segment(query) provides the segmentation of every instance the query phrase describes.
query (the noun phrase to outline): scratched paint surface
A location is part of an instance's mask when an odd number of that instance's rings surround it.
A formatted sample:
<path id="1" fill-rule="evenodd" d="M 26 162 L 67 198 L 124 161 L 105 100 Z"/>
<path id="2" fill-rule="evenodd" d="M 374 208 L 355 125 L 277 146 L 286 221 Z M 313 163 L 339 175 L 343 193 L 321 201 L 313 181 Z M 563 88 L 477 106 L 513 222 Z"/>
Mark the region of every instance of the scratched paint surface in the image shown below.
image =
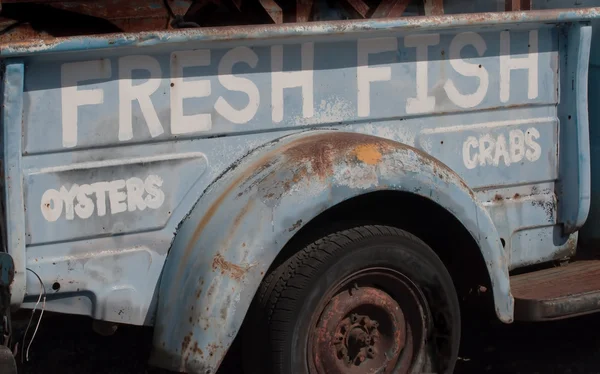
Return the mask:
<path id="1" fill-rule="evenodd" d="M 364 35 L 288 38 L 283 45 L 268 40 L 167 44 L 138 48 L 24 56 L 14 64 L 25 63 L 22 124 L 3 123 L 22 132 L 21 168 L 23 187 L 27 267 L 34 269 L 47 287 L 49 310 L 89 315 L 99 319 L 136 324 L 154 324 L 161 272 L 178 227 L 198 201 L 213 182 L 246 154 L 283 136 L 318 128 L 373 135 L 411 146 L 436 158 L 459 176 L 473 192 L 474 206 L 485 208 L 505 246 L 506 258 L 489 266 L 515 267 L 561 256 L 573 250 L 573 238 L 558 235 L 557 206 L 559 102 L 559 65 L 565 57 L 560 48 L 560 28 L 544 24 L 528 24 L 517 27 L 478 27 L 430 32 L 376 32 Z M 251 266 L 246 261 L 259 255 L 235 253 L 210 261 L 228 280 L 215 278 L 203 300 L 214 302 L 214 316 L 225 315 L 228 329 L 241 319 L 234 308 L 223 313 L 217 306 L 215 289 L 237 284 Z M 368 148 L 357 153 L 365 177 L 360 181 L 344 179 L 344 165 L 333 167 L 341 195 L 374 187 L 381 182 L 368 173 L 382 162 L 402 162 Z M 32 307 L 40 290 L 37 278 L 27 274 L 26 307 Z M 284 222 L 270 223 L 274 226 L 298 227 L 291 204 Z M 222 341 L 212 327 L 202 342 Z M 189 278 L 194 269 L 182 269 L 188 286 L 201 280 Z M 244 210 L 232 212 L 230 220 L 243 222 Z M 199 200 L 201 208 L 218 202 Z M 275 204 L 269 197 L 254 204 Z M 265 271 L 268 263 L 252 265 Z M 298 195 L 309 200 L 311 190 Z M 219 360 L 222 345 L 211 360 Z M 390 185 L 402 187 L 399 181 L 389 180 Z M 215 231 L 219 223 L 210 222 Z"/>
<path id="2" fill-rule="evenodd" d="M 405 135 L 395 139 L 414 145 L 448 164 L 474 188 L 514 183 L 543 181 L 556 179 L 557 121 L 553 112 L 557 101 L 557 41 L 555 28 L 540 28 L 535 30 L 421 34 L 391 37 L 267 46 L 234 46 L 206 49 L 185 49 L 153 54 L 138 53 L 95 59 L 86 54 L 74 62 L 41 57 L 28 62 L 24 102 L 24 121 L 27 125 L 24 141 L 27 216 L 29 245 L 163 228 L 184 195 L 215 157 L 180 139 L 201 138 L 224 134 L 289 130 L 313 125 L 330 126 L 353 122 L 366 123 L 377 132 L 388 126 Z M 196 152 L 175 151 L 150 157 L 127 157 L 105 162 L 107 151 L 97 151 L 98 156 L 83 156 L 82 161 L 65 163 L 62 151 L 84 150 L 94 147 L 136 147 L 132 144 L 167 141 L 177 147 L 188 147 Z M 162 198 L 153 205 L 145 202 L 157 198 L 141 183 L 152 175 L 155 180 L 153 188 Z M 528 108 L 506 114 L 488 111 L 499 107 Z M 227 138 L 217 141 L 225 147 L 244 146 Z M 445 115 L 448 126 L 440 126 L 434 116 Z M 466 118 L 465 112 L 476 112 L 483 114 Z"/>
<path id="3" fill-rule="evenodd" d="M 358 39 L 253 46 L 211 45 L 210 49 L 179 49 L 165 52 L 107 55 L 98 60 L 88 54 L 66 62 L 53 56 L 28 59 L 24 101 L 24 163 L 27 236 L 29 261 L 46 264 L 49 278 L 60 274 L 73 281 L 62 289 L 74 292 L 132 278 L 135 267 L 123 265 L 136 259 L 148 264 L 147 276 L 154 279 L 168 247 L 168 234 L 158 245 L 152 240 L 171 228 L 190 206 L 181 203 L 191 189 L 197 193 L 213 176 L 251 147 L 250 137 L 232 137 L 236 134 L 288 131 L 314 125 L 332 127 L 343 125 L 356 131 L 371 132 L 420 148 L 446 163 L 463 177 L 472 188 L 520 183 L 531 184 L 556 179 L 557 127 L 557 30 L 547 26 L 531 30 L 417 34 Z M 136 286 L 109 293 L 106 307 L 122 298 L 146 299 L 138 315 L 126 317 L 139 324 L 151 297 L 146 289 Z M 555 225 L 553 216 L 534 206 L 530 225 Z M 101 307 L 87 300 L 85 309 Z M 111 263 L 119 270 L 104 274 Z M 496 219 L 505 221 L 509 215 L 504 211 Z M 275 135 L 252 136 L 265 141 Z M 552 245 L 545 249 L 550 255 L 557 250 Z M 110 313 L 122 320 L 122 310 Z M 208 139 L 225 133 L 231 137 Z M 89 249 L 90 239 L 99 250 Z M 493 108 L 511 107 L 511 112 Z M 55 272 L 66 261 L 66 269 Z"/>

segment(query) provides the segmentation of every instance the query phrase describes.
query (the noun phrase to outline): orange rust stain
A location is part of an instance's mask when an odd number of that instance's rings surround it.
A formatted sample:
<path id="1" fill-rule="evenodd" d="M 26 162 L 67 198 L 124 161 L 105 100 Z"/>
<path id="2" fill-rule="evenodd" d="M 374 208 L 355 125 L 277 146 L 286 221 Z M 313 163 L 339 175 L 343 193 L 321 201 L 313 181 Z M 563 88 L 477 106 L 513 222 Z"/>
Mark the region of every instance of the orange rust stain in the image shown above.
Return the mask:
<path id="1" fill-rule="evenodd" d="M 178 277 L 184 273 L 182 269 L 188 266 L 188 261 L 193 249 L 204 230 L 225 200 L 234 190 L 270 165 L 276 159 L 282 155 L 286 157 L 285 163 L 289 165 L 293 164 L 298 165 L 309 162 L 313 170 L 322 180 L 332 173 L 332 167 L 337 158 L 345 154 L 352 149 L 356 149 L 362 144 L 369 142 L 377 151 L 381 159 L 381 152 L 396 149 L 400 146 L 393 141 L 356 133 L 339 133 L 326 133 L 304 137 L 291 142 L 280 147 L 274 147 L 249 165 L 233 180 L 213 202 L 200 221 L 189 239 L 180 262 L 180 268 L 178 272 Z M 291 182 L 296 183 L 303 179 L 308 177 L 308 170 L 303 166 L 295 174 Z M 362 162 L 373 162 L 374 153 L 370 151 L 370 157 Z M 292 186 L 287 184 L 286 191 Z M 362 152 L 366 157 L 369 153 Z M 235 230 L 231 230 L 231 236 Z M 242 191 L 239 196 L 243 195 Z"/>
<path id="2" fill-rule="evenodd" d="M 380 151 L 378 146 L 374 144 L 361 144 L 356 147 L 354 151 L 358 160 L 369 165 L 375 165 L 381 161 L 382 155 Z"/>
<path id="3" fill-rule="evenodd" d="M 246 168 L 246 170 L 227 186 L 227 187 L 212 204 L 197 226 L 188 242 L 188 243 L 184 251 L 183 257 L 180 263 L 181 270 L 188 265 L 188 260 L 194 246 L 197 242 L 201 234 L 204 230 L 206 226 L 213 217 L 227 196 L 243 181 L 251 177 L 252 174 L 256 169 L 258 165 L 264 164 L 273 156 L 274 152 L 273 150 L 262 157 L 250 167 Z M 182 274 L 182 270 L 177 273 Z"/>
<path id="4" fill-rule="evenodd" d="M 245 275 L 248 269 L 233 263 L 229 262 L 219 253 L 217 253 L 214 258 L 212 266 L 213 270 L 219 271 L 223 274 L 227 273 L 230 277 L 237 280 L 241 280 Z"/>
<path id="5" fill-rule="evenodd" d="M 236 231 L 245 215 L 249 212 L 254 205 L 255 201 L 256 200 L 252 199 L 248 201 L 248 202 L 240 211 L 236 217 L 234 221 L 232 229 L 230 230 L 233 234 Z M 231 234 L 230 234 L 227 241 L 229 244 L 231 238 Z M 226 249 L 230 248 L 227 244 Z"/>
<path id="6" fill-rule="evenodd" d="M 199 347 L 197 342 L 194 343 L 193 351 L 196 353 L 201 355 L 202 357 L 204 354 L 204 353 L 200 347 Z"/>
<path id="7" fill-rule="evenodd" d="M 193 334 L 191 331 L 189 334 L 185 336 L 182 342 L 182 353 L 184 353 L 188 348 L 191 342 L 191 337 L 192 339 Z"/>

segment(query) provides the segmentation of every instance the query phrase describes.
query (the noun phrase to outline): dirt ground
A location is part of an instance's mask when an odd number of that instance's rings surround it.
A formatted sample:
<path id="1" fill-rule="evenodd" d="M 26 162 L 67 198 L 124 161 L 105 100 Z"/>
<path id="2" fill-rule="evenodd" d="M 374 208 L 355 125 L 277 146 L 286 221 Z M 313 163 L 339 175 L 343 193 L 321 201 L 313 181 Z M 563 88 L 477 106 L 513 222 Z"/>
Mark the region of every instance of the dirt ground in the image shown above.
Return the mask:
<path id="1" fill-rule="evenodd" d="M 509 374 L 582 374 L 600 373 L 600 336 L 596 327 L 600 325 L 600 314 L 562 321 L 543 323 L 503 325 L 494 321 L 488 322 L 478 321 L 465 330 L 460 358 L 455 374 L 481 374 L 486 373 Z M 63 318 L 49 315 L 43 319 L 38 334 L 30 350 L 30 361 L 22 366 L 21 373 L 39 374 L 48 373 L 81 374 L 118 373 L 141 374 L 146 372 L 145 362 L 149 354 L 152 330 L 129 327 L 122 328 L 112 337 L 102 337 L 92 332 L 90 319 L 76 317 Z"/>

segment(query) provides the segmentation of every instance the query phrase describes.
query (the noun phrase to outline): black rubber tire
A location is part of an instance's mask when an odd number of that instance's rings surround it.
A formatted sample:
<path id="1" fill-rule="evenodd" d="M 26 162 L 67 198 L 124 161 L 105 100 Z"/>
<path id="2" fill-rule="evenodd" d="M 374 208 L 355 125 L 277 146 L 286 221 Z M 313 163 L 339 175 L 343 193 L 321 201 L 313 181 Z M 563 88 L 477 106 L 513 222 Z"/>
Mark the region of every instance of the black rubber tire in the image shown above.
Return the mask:
<path id="1" fill-rule="evenodd" d="M 453 373 L 460 341 L 460 310 L 457 296 L 452 279 L 444 265 L 432 249 L 415 236 L 400 229 L 384 226 L 362 226 L 331 234 L 307 246 L 267 274 L 254 300 L 243 333 L 243 357 L 245 374 L 309 374 L 306 350 L 310 327 L 310 321 L 318 306 L 327 301 L 322 298 L 332 286 L 356 271 L 369 267 L 386 267 L 401 273 L 412 281 L 421 292 L 428 305 L 430 325 L 421 354 L 426 358 L 420 361 L 419 367 L 413 367 L 411 372 Z"/>
<path id="2" fill-rule="evenodd" d="M 17 374 L 17 368 L 16 361 L 10 349 L 5 346 L 0 346 L 0 374 Z"/>

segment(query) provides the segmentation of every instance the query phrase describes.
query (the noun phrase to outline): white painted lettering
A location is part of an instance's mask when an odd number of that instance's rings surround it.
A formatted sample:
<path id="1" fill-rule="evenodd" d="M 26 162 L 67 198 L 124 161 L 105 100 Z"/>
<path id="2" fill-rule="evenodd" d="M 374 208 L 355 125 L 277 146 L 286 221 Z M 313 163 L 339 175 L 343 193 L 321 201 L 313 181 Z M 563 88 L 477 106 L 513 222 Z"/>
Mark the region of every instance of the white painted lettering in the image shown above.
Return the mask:
<path id="1" fill-rule="evenodd" d="M 391 80 L 391 67 L 387 66 L 369 67 L 369 55 L 378 53 L 396 51 L 398 47 L 396 38 L 373 38 L 371 39 L 359 39 L 357 47 L 357 59 L 358 63 L 357 70 L 357 86 L 358 108 L 358 115 L 361 117 L 366 117 L 370 115 L 370 86 L 371 82 L 379 82 Z"/>
<path id="2" fill-rule="evenodd" d="M 156 175 L 149 175 L 145 181 L 145 189 L 148 194 L 145 198 L 145 202 L 148 207 L 152 209 L 158 209 L 164 202 L 165 197 L 164 193 L 160 188 L 163 183 L 163 179 Z"/>
<path id="3" fill-rule="evenodd" d="M 495 142 L 494 138 L 490 135 L 486 134 L 479 139 L 479 152 L 480 150 L 479 158 L 480 166 L 491 165 L 493 162 L 493 156 L 492 152 L 494 151 L 495 147 Z"/>
<path id="4" fill-rule="evenodd" d="M 539 144 L 535 140 L 539 139 L 540 135 L 539 131 L 534 128 L 530 128 L 526 131 L 525 138 L 525 143 L 528 148 L 525 153 L 526 158 L 530 161 L 533 162 L 539 159 L 541 155 L 541 148 Z"/>
<path id="5" fill-rule="evenodd" d="M 58 190 L 52 189 L 48 189 L 43 195 L 41 199 L 41 210 L 43 215 L 46 220 L 50 222 L 54 222 L 58 220 L 62 213 L 63 209 L 63 202 L 60 194 Z"/>
<path id="6" fill-rule="evenodd" d="M 89 218 L 93 214 L 94 208 L 94 204 L 92 200 L 87 196 L 93 193 L 93 191 L 90 185 L 85 184 L 80 186 L 79 185 L 79 190 L 77 195 L 77 199 L 78 203 L 75 207 L 75 212 L 77 216 L 84 219 Z"/>
<path id="7" fill-rule="evenodd" d="M 479 144 L 477 138 L 473 136 L 469 136 L 463 144 L 463 159 L 465 166 L 469 169 L 474 169 L 478 163 L 478 159 L 477 154 L 471 157 L 471 148 L 477 149 Z"/>
<path id="8" fill-rule="evenodd" d="M 260 102 L 260 94 L 257 86 L 249 79 L 232 75 L 233 66 L 239 62 L 243 62 L 249 65 L 250 67 L 255 68 L 258 62 L 258 57 L 254 51 L 247 47 L 237 47 L 227 52 L 221 60 L 218 67 L 219 81 L 226 89 L 233 91 L 239 91 L 245 93 L 248 97 L 248 103 L 245 108 L 239 110 L 230 105 L 223 97 L 219 97 L 215 105 L 215 110 L 223 117 L 231 122 L 238 124 L 243 124 L 249 122 L 256 114 L 258 110 Z"/>
<path id="9" fill-rule="evenodd" d="M 488 134 L 484 134 L 478 139 L 473 136 L 467 137 L 462 146 L 463 158 L 463 163 L 467 169 L 473 169 L 479 166 L 490 166 L 499 167 L 501 163 L 507 166 L 520 163 L 524 158 L 530 162 L 534 162 L 540 159 L 541 153 L 541 147 L 536 140 L 540 138 L 540 132 L 534 127 L 526 129 L 526 133 L 519 129 L 515 129 L 508 132 L 508 138 L 504 132 L 496 135 Z"/>
<path id="10" fill-rule="evenodd" d="M 125 192 L 120 190 L 124 189 L 126 184 L 124 180 L 117 180 L 109 183 L 109 197 L 111 212 L 111 214 L 115 214 L 125 212 L 127 209 L 127 204 L 125 203 L 127 196 Z"/>
<path id="11" fill-rule="evenodd" d="M 518 163 L 523 159 L 525 151 L 524 135 L 522 130 L 510 130 L 509 135 L 510 153 L 511 161 L 514 163 Z"/>
<path id="12" fill-rule="evenodd" d="M 210 50 L 190 50 L 174 52 L 171 55 L 171 80 L 170 87 L 171 119 L 171 133 L 174 135 L 208 131 L 212 129 L 212 119 L 210 113 L 202 113 L 191 115 L 184 115 L 183 103 L 185 98 L 201 98 L 210 96 L 211 92 L 211 82 L 207 79 L 197 79 L 184 81 L 184 69 L 187 67 L 201 67 L 210 65 Z"/>
<path id="13" fill-rule="evenodd" d="M 127 194 L 127 200 L 128 210 L 131 212 L 138 210 L 142 211 L 146 209 L 146 204 L 143 197 L 145 191 L 144 182 L 139 178 L 134 177 L 127 180 L 126 184 Z"/>
<path id="14" fill-rule="evenodd" d="M 464 76 L 471 77 L 477 77 L 479 80 L 479 85 L 476 91 L 471 94 L 462 94 L 456 87 L 452 79 L 448 79 L 444 86 L 445 91 L 452 102 L 462 108 L 472 108 L 480 104 L 486 96 L 489 85 L 489 75 L 487 70 L 481 65 L 467 62 L 461 58 L 461 52 L 464 47 L 468 45 L 473 45 L 480 57 L 484 54 L 487 48 L 485 41 L 479 34 L 472 32 L 463 32 L 454 37 L 450 45 L 449 53 L 450 63 L 454 70 Z"/>
<path id="15" fill-rule="evenodd" d="M 259 50 L 241 46 L 226 51 L 218 61 L 209 49 L 176 51 L 167 57 L 136 55 L 100 60 L 66 63 L 61 66 L 62 144 L 66 149 L 78 145 L 78 127 L 85 118 L 95 125 L 85 133 L 96 138 L 87 141 L 85 145 L 109 144 L 116 135 L 121 142 L 134 139 L 134 121 L 136 127 L 145 121 L 148 131 L 140 140 L 162 136 L 166 130 L 160 122 L 159 113 L 170 113 L 170 135 L 189 134 L 213 130 L 213 119 L 232 124 L 247 124 L 264 115 L 261 111 L 271 111 L 272 125 L 282 122 L 288 104 L 288 117 L 292 116 L 291 104 L 302 100 L 302 118 L 312 118 L 323 124 L 354 119 L 382 115 L 371 111 L 371 89 L 379 88 L 383 104 L 393 108 L 388 114 L 394 118 L 454 109 L 473 109 L 484 104 L 487 108 L 498 107 L 511 100 L 511 75 L 527 77 L 527 98 L 531 101 L 539 96 L 538 30 L 528 31 L 528 50 L 518 51 L 507 30 L 489 37 L 500 41 L 499 49 L 491 55 L 485 38 L 475 32 L 462 32 L 453 36 L 448 45 L 440 45 L 440 34 L 408 35 L 402 39 L 391 37 L 357 39 L 356 44 L 356 82 L 349 85 L 331 81 L 346 75 L 349 70 L 342 66 L 318 66 L 318 88 L 323 87 L 318 97 L 321 103 L 316 114 L 314 106 L 315 52 L 313 43 L 309 42 L 294 46 L 300 49 L 300 67 L 295 66 L 289 53 L 284 56 L 284 45 L 269 46 L 270 74 L 259 69 Z M 154 195 L 137 181 L 118 185 L 114 182 L 72 187 L 76 190 L 56 190 L 64 197 L 80 203 L 63 203 L 64 216 L 69 219 L 90 214 L 90 201 L 95 201 L 94 212 L 103 217 L 108 210 L 127 211 L 143 210 L 161 199 L 160 194 Z M 463 151 L 465 165 L 470 168 L 498 164 L 508 165 L 540 157 L 539 134 L 536 129 L 527 134 L 512 127 L 500 136 L 488 134 L 469 138 Z M 109 113 L 117 108 L 105 108 L 105 95 L 118 89 L 118 134 L 95 136 L 103 110 Z M 441 47 L 448 52 L 448 60 L 429 65 L 428 56 L 434 53 L 439 57 Z M 251 127 L 239 131 L 267 131 L 268 124 L 253 122 Z M 212 84 L 218 84 L 229 94 L 213 95 Z M 416 53 L 414 63 L 397 56 L 406 56 L 408 48 Z M 384 53 L 389 53 L 391 61 L 386 64 L 374 61 Z M 489 61 L 488 68 L 498 64 L 497 73 L 474 61 Z M 490 87 L 499 91 L 500 103 L 495 93 L 486 100 Z M 241 65 L 253 74 L 233 73 Z M 415 91 L 410 87 L 412 70 L 414 69 Z M 470 58 L 460 56 L 472 49 L 476 50 Z M 449 68 L 453 70 L 450 79 L 444 71 Z M 429 70 L 434 67 L 436 75 L 429 77 Z M 269 82 L 271 92 L 263 93 Z M 113 77 L 111 66 L 119 71 Z M 545 59 L 542 68 L 550 69 Z M 327 53 L 335 54 L 337 45 Z M 205 105 L 193 105 L 201 99 Z M 355 93 L 338 90 L 356 89 Z M 232 130 L 227 126 L 217 132 Z M 352 108 L 355 96 L 356 108 Z"/>
<path id="16" fill-rule="evenodd" d="M 78 82 L 100 79 L 108 79 L 111 75 L 111 65 L 109 59 L 67 63 L 61 65 L 61 95 L 62 117 L 62 146 L 68 148 L 77 146 L 78 136 L 78 107 L 85 105 L 103 104 L 104 100 L 104 91 L 100 88 L 85 90 L 78 89 Z"/>
<path id="17" fill-rule="evenodd" d="M 501 134 L 497 138 L 495 143 L 496 145 L 493 163 L 494 166 L 498 166 L 500 163 L 500 159 L 503 158 L 505 166 L 509 166 L 511 162 L 510 156 L 507 148 L 506 140 L 505 136 Z"/>
<path id="18" fill-rule="evenodd" d="M 106 192 L 109 187 L 109 182 L 98 182 L 91 185 L 91 189 L 94 191 L 96 198 L 97 212 L 98 216 L 102 217 L 106 215 Z"/>
<path id="19" fill-rule="evenodd" d="M 295 71 L 283 72 L 283 45 L 275 45 L 271 47 L 271 60 L 272 102 L 272 120 L 277 123 L 282 122 L 284 111 L 284 98 L 283 89 L 288 88 L 302 87 L 303 115 L 304 118 L 311 118 L 314 114 L 314 101 L 313 92 L 314 88 L 313 79 L 314 51 L 314 43 L 311 42 L 302 44 L 301 51 L 301 71 Z"/>
<path id="20" fill-rule="evenodd" d="M 538 97 L 538 30 L 530 30 L 529 37 L 528 57 L 513 58 L 510 53 L 510 31 L 501 31 L 500 38 L 500 98 L 503 103 L 509 101 L 510 95 L 510 91 L 511 71 L 521 69 L 528 70 L 528 99 L 534 99 Z"/>
<path id="21" fill-rule="evenodd" d="M 65 216 L 67 220 L 74 220 L 74 200 L 78 192 L 79 187 L 77 184 L 73 184 L 70 190 L 67 190 L 64 185 L 59 190 L 62 201 L 63 200 L 65 208 Z"/>
<path id="22" fill-rule="evenodd" d="M 406 37 L 404 41 L 405 47 L 416 47 L 416 98 L 407 98 L 406 111 L 409 114 L 419 114 L 433 111 L 435 107 L 435 96 L 428 96 L 428 47 L 433 46 L 438 44 L 440 40 L 440 34 L 427 34 L 423 35 L 411 35 Z"/>
<path id="23" fill-rule="evenodd" d="M 164 130 L 161 124 L 151 99 L 151 95 L 159 88 L 162 76 L 162 72 L 159 64 L 157 60 L 151 56 L 139 55 L 119 57 L 119 132 L 118 136 L 120 141 L 132 140 L 133 136 L 132 113 L 132 102 L 137 100 L 143 116 L 145 120 L 151 136 L 156 137 L 163 134 Z M 145 82 L 135 85 L 132 75 L 134 70 L 144 70 L 150 73 L 150 77 Z"/>
<path id="24" fill-rule="evenodd" d="M 59 190 L 51 189 L 44 192 L 41 199 L 41 209 L 43 217 L 49 222 L 56 222 L 64 213 L 65 220 L 73 220 L 76 216 L 80 219 L 87 219 L 91 217 L 95 210 L 98 217 L 106 216 L 106 197 L 107 191 L 110 208 L 110 214 L 113 215 L 125 212 L 143 211 L 147 208 L 158 209 L 164 204 L 165 195 L 161 188 L 163 184 L 163 179 L 156 175 L 150 175 L 144 180 L 134 177 L 127 180 L 118 180 L 107 182 L 99 182 L 89 185 L 85 184 L 80 186 L 76 184 L 71 185 L 70 189 L 62 185 Z M 95 201 L 90 196 L 95 194 Z"/>

